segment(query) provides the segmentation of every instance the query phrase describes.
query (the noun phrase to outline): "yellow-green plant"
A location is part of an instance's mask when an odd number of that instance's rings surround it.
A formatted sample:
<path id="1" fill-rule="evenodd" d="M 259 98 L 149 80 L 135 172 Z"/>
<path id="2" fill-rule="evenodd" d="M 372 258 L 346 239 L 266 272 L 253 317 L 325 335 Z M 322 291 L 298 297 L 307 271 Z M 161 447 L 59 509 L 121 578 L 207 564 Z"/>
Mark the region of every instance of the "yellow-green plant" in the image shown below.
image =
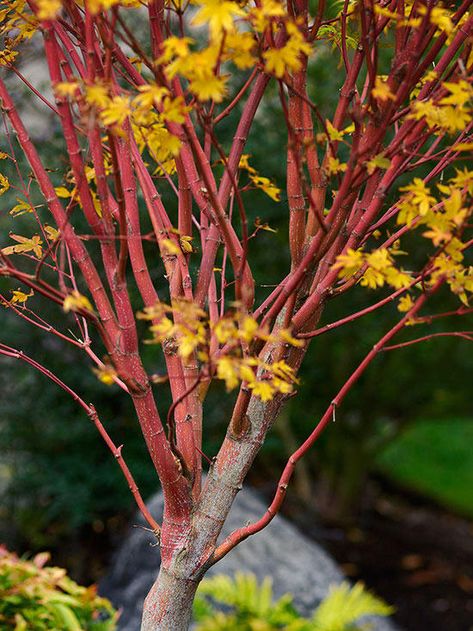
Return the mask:
<path id="1" fill-rule="evenodd" d="M 48 553 L 37 554 L 32 560 L 23 560 L 0 545 L 0 629 L 19 631 L 113 631 L 116 627 L 117 614 L 108 600 L 97 596 L 95 585 L 87 588 L 78 585 L 66 575 L 66 571 L 61 568 L 44 566 L 50 557 Z"/>
<path id="2" fill-rule="evenodd" d="M 236 573 L 234 578 L 224 575 L 219 575 L 202 581 L 194 602 L 194 617 L 197 622 L 197 631 L 271 631 L 281 629 L 288 631 L 357 631 L 367 627 L 359 622 L 361 618 L 372 615 L 389 616 L 394 610 L 377 597 L 367 591 L 361 582 L 351 587 L 347 582 L 331 587 L 329 592 L 310 618 L 302 618 L 293 605 L 293 596 L 286 594 L 276 601 L 273 601 L 271 577 L 266 577 L 260 585 L 255 575 L 251 574 Z M 223 607 L 225 611 L 219 610 Z"/>

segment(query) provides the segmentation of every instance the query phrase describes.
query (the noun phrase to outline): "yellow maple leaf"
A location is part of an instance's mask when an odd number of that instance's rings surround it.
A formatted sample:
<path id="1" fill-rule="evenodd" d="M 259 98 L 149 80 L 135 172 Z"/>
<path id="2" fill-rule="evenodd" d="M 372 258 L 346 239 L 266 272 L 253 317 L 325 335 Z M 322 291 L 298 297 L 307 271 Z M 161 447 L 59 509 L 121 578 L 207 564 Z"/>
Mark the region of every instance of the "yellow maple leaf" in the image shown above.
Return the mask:
<path id="1" fill-rule="evenodd" d="M 247 315 L 243 317 L 238 330 L 239 337 L 245 342 L 250 343 L 254 338 L 259 327 L 258 322 L 252 317 Z"/>
<path id="2" fill-rule="evenodd" d="M 349 247 L 345 253 L 338 256 L 334 265 L 333 264 L 333 269 L 340 269 L 339 277 L 344 278 L 349 278 L 358 271 L 364 265 L 364 254 L 359 250 L 354 250 Z"/>
<path id="3" fill-rule="evenodd" d="M 26 213 L 32 213 L 34 209 L 30 203 L 23 200 L 17 197 L 16 200 L 19 203 L 13 207 L 9 212 L 9 214 L 16 217 Z"/>
<path id="4" fill-rule="evenodd" d="M 163 54 L 156 60 L 156 64 L 168 63 L 169 62 L 176 57 L 183 58 L 188 56 L 190 52 L 190 45 L 194 43 L 193 38 L 185 37 L 169 36 L 162 44 Z"/>
<path id="5" fill-rule="evenodd" d="M 372 96 L 376 99 L 382 101 L 395 100 L 395 95 L 391 91 L 384 77 L 377 76 L 375 80 L 375 85 L 371 92 Z"/>
<path id="6" fill-rule="evenodd" d="M 303 341 L 293 337 L 291 333 L 290 329 L 283 329 L 285 328 L 278 330 L 278 336 L 280 340 L 295 347 L 302 347 L 303 345 Z"/>
<path id="7" fill-rule="evenodd" d="M 384 275 L 380 271 L 370 267 L 365 271 L 359 283 L 363 286 L 366 286 L 370 288 L 375 289 L 384 285 L 385 281 Z"/>
<path id="8" fill-rule="evenodd" d="M 159 107 L 165 97 L 169 95 L 169 90 L 162 86 L 153 83 L 144 85 L 137 87 L 140 94 L 133 99 L 133 105 L 136 107 L 141 107 L 149 110 L 156 106 Z"/>
<path id="9" fill-rule="evenodd" d="M 51 226 L 45 224 L 44 229 L 45 234 L 46 232 L 47 238 L 51 241 L 55 241 L 59 238 L 60 232 L 55 228 Z"/>
<path id="10" fill-rule="evenodd" d="M 450 95 L 441 99 L 440 102 L 441 105 L 454 105 L 463 106 L 470 102 L 473 98 L 473 88 L 466 80 L 461 80 L 455 83 L 453 82 L 443 82 L 442 86 L 447 89 Z"/>
<path id="11" fill-rule="evenodd" d="M 66 312 L 84 310 L 93 313 L 93 308 L 88 298 L 76 290 L 74 290 L 66 296 L 63 302 L 63 310 Z"/>
<path id="12" fill-rule="evenodd" d="M 132 112 L 129 98 L 125 96 L 114 96 L 107 106 L 100 112 L 100 117 L 104 125 L 110 126 L 115 125 L 119 127 L 123 125 Z"/>
<path id="13" fill-rule="evenodd" d="M 105 11 L 109 9 L 120 2 L 120 0 L 88 0 L 88 7 L 92 14 L 97 14 L 102 11 Z"/>
<path id="14" fill-rule="evenodd" d="M 233 339 L 237 339 L 238 331 L 236 326 L 232 318 L 227 317 L 223 317 L 218 320 L 213 326 L 213 331 L 217 339 L 220 344 L 226 344 L 229 340 Z"/>
<path id="15" fill-rule="evenodd" d="M 255 186 L 265 192 L 269 197 L 275 201 L 280 201 L 280 197 L 281 189 L 271 182 L 269 178 L 257 175 L 249 174 L 250 179 Z"/>
<path id="16" fill-rule="evenodd" d="M 248 386 L 252 391 L 253 394 L 264 402 L 266 402 L 274 398 L 275 390 L 272 384 L 268 381 L 255 381 Z"/>
<path id="17" fill-rule="evenodd" d="M 422 216 L 426 215 L 430 209 L 431 205 L 435 203 L 436 199 L 430 194 L 430 189 L 425 184 L 422 179 L 416 177 L 411 184 L 400 188 L 400 191 L 405 191 L 411 193 L 410 198 L 410 203 L 417 207 L 419 214 Z"/>
<path id="18" fill-rule="evenodd" d="M 226 83 L 228 79 L 228 76 L 217 76 L 212 73 L 203 73 L 192 78 L 189 84 L 189 88 L 192 93 L 196 95 L 199 101 L 211 100 L 219 104 L 224 98 L 227 92 Z"/>
<path id="19" fill-rule="evenodd" d="M 347 167 L 347 163 L 341 163 L 339 159 L 332 156 L 328 156 L 327 165 L 326 170 L 329 175 L 334 175 L 346 171 Z"/>
<path id="20" fill-rule="evenodd" d="M 273 74 L 279 78 L 283 78 L 286 71 L 291 72 L 297 72 L 302 67 L 301 55 L 309 56 L 312 51 L 310 44 L 306 42 L 301 32 L 295 23 L 289 21 L 286 25 L 286 30 L 288 38 L 284 46 L 277 48 L 271 48 L 263 53 L 263 57 L 265 60 L 265 70 Z"/>
<path id="21" fill-rule="evenodd" d="M 193 24 L 198 26 L 208 24 L 210 32 L 211 38 L 216 39 L 220 38 L 223 32 L 228 32 L 233 30 L 234 26 L 234 18 L 246 15 L 240 6 L 235 2 L 224 0 L 198 0 L 196 3 L 199 7 L 198 11 L 192 21 Z"/>
<path id="22" fill-rule="evenodd" d="M 30 297 L 34 295 L 34 291 L 32 290 L 28 293 L 23 292 L 23 291 L 19 289 L 17 290 L 13 290 L 11 291 L 12 295 L 11 302 L 13 304 L 22 304 L 24 305 Z"/>
<path id="23" fill-rule="evenodd" d="M 87 85 L 85 88 L 85 99 L 87 103 L 91 106 L 99 108 L 103 108 L 107 107 L 111 100 L 108 93 L 106 86 L 100 83 L 96 83 L 92 85 Z"/>
<path id="24" fill-rule="evenodd" d="M 160 239 L 160 243 L 163 249 L 164 254 L 167 255 L 173 256 L 174 255 L 178 255 L 182 252 L 181 251 L 178 245 L 172 240 L 167 238 Z"/>
<path id="25" fill-rule="evenodd" d="M 473 142 L 465 142 L 463 143 L 458 143 L 454 146 L 452 148 L 453 151 L 473 151 Z"/>
<path id="26" fill-rule="evenodd" d="M 106 364 L 102 367 L 92 369 L 94 373 L 102 383 L 109 386 L 114 384 L 117 374 L 113 367 L 110 365 Z"/>
<path id="27" fill-rule="evenodd" d="M 10 184 L 8 178 L 2 174 L 0 174 L 0 195 L 2 195 L 10 188 Z"/>
<path id="28" fill-rule="evenodd" d="M 396 268 L 395 266 L 389 266 L 384 272 L 385 278 L 387 283 L 396 289 L 406 288 L 410 286 L 412 280 L 410 276 L 405 272 Z"/>
<path id="29" fill-rule="evenodd" d="M 33 252 L 37 258 L 41 258 L 42 254 L 42 240 L 37 234 L 30 238 L 25 237 L 11 233 L 10 232 L 10 237 L 19 243 L 17 245 L 9 246 L 2 249 L 2 252 L 7 255 L 15 253 L 21 254 L 22 253 Z"/>
<path id="30" fill-rule="evenodd" d="M 413 307 L 414 303 L 411 296 L 407 295 L 400 298 L 397 309 L 401 312 L 407 312 Z"/>
<path id="31" fill-rule="evenodd" d="M 61 0 L 37 0 L 36 4 L 37 12 L 37 18 L 40 20 L 54 20 L 59 14 L 62 8 L 62 4 Z"/>
<path id="32" fill-rule="evenodd" d="M 339 130 L 334 127 L 331 122 L 327 119 L 326 122 L 326 126 L 329 138 L 333 141 L 339 141 L 343 140 L 344 133 L 343 130 Z"/>
<path id="33" fill-rule="evenodd" d="M 216 375 L 218 379 L 225 381 L 227 391 L 231 390 L 238 386 L 239 382 L 239 369 L 238 365 L 233 358 L 224 356 L 217 359 L 217 371 Z"/>
<path id="34" fill-rule="evenodd" d="M 378 154 L 368 161 L 365 164 L 367 168 L 367 172 L 371 175 L 377 168 L 387 170 L 391 165 L 391 161 L 387 158 L 382 155 L 384 154 Z"/>
<path id="35" fill-rule="evenodd" d="M 76 189 L 73 189 L 73 191 L 69 191 L 66 187 L 60 186 L 54 189 L 58 197 L 66 199 L 74 196 Z"/>
<path id="36" fill-rule="evenodd" d="M 189 254 L 194 252 L 194 249 L 191 242 L 192 242 L 193 238 L 192 236 L 185 235 L 181 235 L 179 238 L 180 246 L 184 253 Z"/>
<path id="37" fill-rule="evenodd" d="M 54 90 L 57 95 L 61 97 L 65 97 L 70 98 L 75 96 L 76 92 L 79 87 L 78 81 L 71 81 L 67 82 L 59 82 L 54 85 Z"/>

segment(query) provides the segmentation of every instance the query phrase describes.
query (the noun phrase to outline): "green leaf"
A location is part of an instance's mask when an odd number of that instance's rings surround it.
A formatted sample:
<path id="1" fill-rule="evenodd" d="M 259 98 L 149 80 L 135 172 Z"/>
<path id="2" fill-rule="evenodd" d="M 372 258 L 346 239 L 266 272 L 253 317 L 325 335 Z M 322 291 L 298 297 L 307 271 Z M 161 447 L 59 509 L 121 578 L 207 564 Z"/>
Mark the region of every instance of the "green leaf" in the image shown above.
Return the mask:
<path id="1" fill-rule="evenodd" d="M 50 603 L 50 607 L 55 613 L 58 619 L 59 628 L 65 631 L 83 631 L 81 625 L 74 612 L 67 606 L 58 602 Z"/>

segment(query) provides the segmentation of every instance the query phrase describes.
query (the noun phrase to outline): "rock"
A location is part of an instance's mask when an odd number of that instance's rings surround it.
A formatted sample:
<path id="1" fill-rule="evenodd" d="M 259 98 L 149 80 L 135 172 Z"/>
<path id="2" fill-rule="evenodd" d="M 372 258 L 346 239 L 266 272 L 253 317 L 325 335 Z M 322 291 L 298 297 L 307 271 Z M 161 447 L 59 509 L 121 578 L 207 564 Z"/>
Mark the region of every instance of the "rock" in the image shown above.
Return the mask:
<path id="1" fill-rule="evenodd" d="M 260 582 L 267 576 L 271 576 L 273 581 L 273 593 L 276 600 L 289 591 L 294 597 L 294 605 L 303 616 L 310 615 L 327 593 L 330 584 L 339 584 L 344 578 L 342 573 L 333 560 L 317 544 L 310 540 L 284 518 L 278 515 L 266 529 L 244 541 L 228 554 L 224 559 L 209 570 L 207 576 L 223 573 L 232 575 L 237 571 L 255 574 Z M 119 549 L 113 561 L 111 569 L 99 586 L 100 593 L 110 599 L 115 606 L 123 609 L 119 625 L 119 631 L 139 631 L 143 601 L 157 574 L 160 560 L 159 548 L 153 544 L 154 535 L 143 528 L 143 519 L 137 517 L 137 523 Z M 253 490 L 245 489 L 237 497 L 223 531 L 222 538 L 248 521 L 252 522 L 262 516 L 266 509 L 266 504 Z M 162 494 L 156 494 L 147 506 L 159 522 L 163 511 Z M 390 621 L 379 618 L 371 618 L 371 631 L 395 631 L 395 627 Z"/>

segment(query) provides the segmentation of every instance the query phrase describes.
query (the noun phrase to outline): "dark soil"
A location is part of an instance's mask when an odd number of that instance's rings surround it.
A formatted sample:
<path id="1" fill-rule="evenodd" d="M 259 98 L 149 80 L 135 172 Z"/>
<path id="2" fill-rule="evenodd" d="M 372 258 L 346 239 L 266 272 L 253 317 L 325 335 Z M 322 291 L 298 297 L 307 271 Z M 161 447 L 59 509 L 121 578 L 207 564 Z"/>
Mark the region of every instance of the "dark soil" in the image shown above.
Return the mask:
<path id="1" fill-rule="evenodd" d="M 285 507 L 290 518 L 296 521 L 304 532 L 326 548 L 352 580 L 361 580 L 372 590 L 396 608 L 394 619 L 404 631 L 473 631 L 473 522 L 451 514 L 441 508 L 411 494 L 400 494 L 379 480 L 371 490 L 370 497 L 376 497 L 355 527 L 320 526 L 320 520 L 314 516 L 313 520 L 307 519 L 307 509 L 294 500 Z"/>

